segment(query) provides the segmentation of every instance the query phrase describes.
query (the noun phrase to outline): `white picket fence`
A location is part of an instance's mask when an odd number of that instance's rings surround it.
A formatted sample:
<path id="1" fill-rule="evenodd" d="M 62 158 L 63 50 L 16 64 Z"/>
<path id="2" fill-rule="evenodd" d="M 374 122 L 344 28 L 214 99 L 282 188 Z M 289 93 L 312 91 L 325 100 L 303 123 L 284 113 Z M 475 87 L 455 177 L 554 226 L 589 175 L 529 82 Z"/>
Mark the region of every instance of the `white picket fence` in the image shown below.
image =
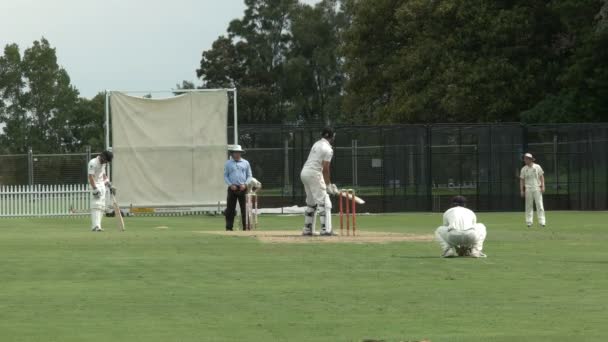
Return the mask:
<path id="1" fill-rule="evenodd" d="M 68 184 L 66 185 L 32 185 L 0 186 L 0 217 L 31 217 L 54 216 L 75 216 L 88 215 L 90 206 L 90 192 L 87 184 Z"/>

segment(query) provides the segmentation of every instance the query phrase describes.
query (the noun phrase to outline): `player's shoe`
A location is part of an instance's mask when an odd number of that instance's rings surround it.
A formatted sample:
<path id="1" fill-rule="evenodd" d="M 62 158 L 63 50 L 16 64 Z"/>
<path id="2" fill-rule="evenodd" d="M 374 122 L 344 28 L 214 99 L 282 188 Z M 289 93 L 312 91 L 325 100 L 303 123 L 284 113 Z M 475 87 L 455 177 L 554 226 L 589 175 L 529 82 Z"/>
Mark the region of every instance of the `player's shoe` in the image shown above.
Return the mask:
<path id="1" fill-rule="evenodd" d="M 320 233 L 321 236 L 333 236 L 333 232 L 331 231 L 327 231 L 326 229 L 322 229 Z"/>
<path id="2" fill-rule="evenodd" d="M 103 232 L 104 231 L 103 228 L 99 227 L 95 227 L 97 228 L 96 231 L 99 232 Z"/>
<path id="3" fill-rule="evenodd" d="M 542 229 L 543 228 L 546 228 L 546 224 L 541 224 Z"/>
<path id="4" fill-rule="evenodd" d="M 532 226 L 532 224 L 527 224 L 527 228 L 531 228 Z"/>
<path id="5" fill-rule="evenodd" d="M 488 256 L 483 253 L 479 251 L 473 251 L 470 255 L 471 257 L 476 258 L 485 258 Z"/>
<path id="6" fill-rule="evenodd" d="M 442 254 L 441 257 L 443 258 L 447 258 L 456 257 L 457 255 L 457 254 L 454 249 L 455 248 L 450 247 L 446 249 L 445 249 Z"/>
<path id="7" fill-rule="evenodd" d="M 305 227 L 302 231 L 302 236 L 313 236 L 313 233 L 311 228 Z"/>

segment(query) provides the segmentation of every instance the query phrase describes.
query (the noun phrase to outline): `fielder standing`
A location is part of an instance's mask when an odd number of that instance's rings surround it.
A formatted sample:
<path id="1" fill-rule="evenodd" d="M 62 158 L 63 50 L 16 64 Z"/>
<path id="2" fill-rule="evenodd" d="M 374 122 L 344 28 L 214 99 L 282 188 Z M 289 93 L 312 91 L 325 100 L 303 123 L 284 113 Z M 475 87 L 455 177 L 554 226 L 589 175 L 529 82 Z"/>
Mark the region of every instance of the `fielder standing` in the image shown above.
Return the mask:
<path id="1" fill-rule="evenodd" d="M 88 166 L 88 178 L 91 189 L 91 231 L 103 231 L 101 223 L 106 207 L 106 193 L 108 191 L 114 194 L 116 189 L 111 184 L 107 176 L 105 164 L 107 164 L 111 162 L 113 158 L 113 152 L 105 150 L 96 157 L 89 161 Z"/>
<path id="2" fill-rule="evenodd" d="M 330 165 L 333 155 L 333 149 L 331 145 L 335 138 L 335 134 L 332 128 L 325 127 L 320 135 L 323 137 L 314 144 L 304 165 L 300 176 L 306 192 L 306 199 L 305 222 L 302 235 L 310 237 L 313 233 L 312 229 L 315 216 L 315 212 L 318 212 L 322 226 L 321 235 L 328 236 L 332 236 L 331 213 L 332 204 L 328 194 L 338 194 L 338 190 L 335 184 L 331 184 L 330 177 Z"/>
<path id="3" fill-rule="evenodd" d="M 252 181 L 252 173 L 250 165 L 248 161 L 242 158 L 242 154 L 246 152 L 239 145 L 231 145 L 229 151 L 231 158 L 225 163 L 224 172 L 224 180 L 228 187 L 227 192 L 227 207 L 225 212 L 226 222 L 226 231 L 233 231 L 234 219 L 236 215 L 236 205 L 238 200 L 242 218 L 242 226 L 243 230 L 247 230 L 246 221 L 246 201 L 247 185 Z"/>
<path id="4" fill-rule="evenodd" d="M 522 197 L 525 198 L 525 209 L 526 223 L 529 229 L 533 223 L 533 204 L 536 204 L 538 220 L 541 226 L 545 228 L 546 221 L 542 195 L 545 191 L 545 187 L 544 172 L 540 165 L 534 163 L 535 159 L 532 154 L 526 153 L 524 156 L 524 160 L 525 166 L 521 169 L 520 178 L 520 192 Z"/>
<path id="5" fill-rule="evenodd" d="M 477 258 L 486 257 L 483 251 L 483 244 L 487 234 L 485 225 L 481 223 L 477 223 L 477 219 L 475 213 L 465 207 L 466 203 L 466 198 L 462 196 L 455 196 L 452 200 L 452 208 L 447 210 L 443 216 L 443 225 L 437 228 L 435 235 L 442 248 L 442 252 L 441 257 L 469 256 Z"/>

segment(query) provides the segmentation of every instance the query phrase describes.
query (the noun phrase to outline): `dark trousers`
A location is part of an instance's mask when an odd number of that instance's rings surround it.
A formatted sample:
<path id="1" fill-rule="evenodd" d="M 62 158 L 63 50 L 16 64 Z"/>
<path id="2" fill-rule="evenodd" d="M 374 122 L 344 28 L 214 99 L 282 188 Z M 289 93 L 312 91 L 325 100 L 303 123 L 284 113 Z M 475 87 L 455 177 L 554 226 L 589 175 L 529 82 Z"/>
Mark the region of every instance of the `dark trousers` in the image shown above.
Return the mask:
<path id="1" fill-rule="evenodd" d="M 234 219 L 236 215 L 236 209 L 237 199 L 239 204 L 242 217 L 242 224 L 243 230 L 246 230 L 246 191 L 237 189 L 238 190 L 231 190 L 229 186 L 227 193 L 227 207 L 225 212 L 226 222 L 226 230 L 232 230 L 234 223 Z"/>

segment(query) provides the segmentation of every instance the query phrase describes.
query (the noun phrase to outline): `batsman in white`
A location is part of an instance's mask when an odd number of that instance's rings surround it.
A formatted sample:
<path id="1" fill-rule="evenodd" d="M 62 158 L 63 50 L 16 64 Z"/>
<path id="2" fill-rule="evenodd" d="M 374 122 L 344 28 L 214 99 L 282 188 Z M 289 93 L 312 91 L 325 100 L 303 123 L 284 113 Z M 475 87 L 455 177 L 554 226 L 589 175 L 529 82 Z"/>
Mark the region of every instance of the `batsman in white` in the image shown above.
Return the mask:
<path id="1" fill-rule="evenodd" d="M 113 158 L 113 152 L 105 150 L 96 157 L 90 160 L 88 164 L 88 178 L 91 189 L 91 231 L 103 231 L 101 221 L 106 209 L 106 192 L 109 191 L 114 195 L 116 190 L 111 184 L 107 176 L 105 164 L 107 164 L 111 162 Z"/>
<path id="2" fill-rule="evenodd" d="M 302 235 L 310 237 L 313 233 L 313 225 L 315 218 L 315 212 L 318 212 L 322 228 L 320 234 L 326 236 L 332 236 L 331 213 L 332 204 L 328 194 L 338 195 L 339 191 L 335 184 L 331 184 L 330 177 L 330 165 L 333 155 L 333 149 L 331 145 L 335 138 L 335 133 L 332 128 L 326 127 L 321 134 L 322 138 L 314 144 L 304 165 L 300 175 L 306 194 L 306 199 L 305 222 Z"/>
<path id="3" fill-rule="evenodd" d="M 442 249 L 442 257 L 469 256 L 477 258 L 486 256 L 483 252 L 483 244 L 487 234 L 485 225 L 481 223 L 477 223 L 477 219 L 475 213 L 465 207 L 466 203 L 466 198 L 462 196 L 455 196 L 452 200 L 453 207 L 447 210 L 443 216 L 443 225 L 437 228 L 435 235 Z"/>
<path id="4" fill-rule="evenodd" d="M 535 159 L 532 154 L 526 153 L 523 158 L 525 165 L 521 170 L 520 177 L 520 192 L 522 197 L 525 198 L 525 216 L 527 227 L 530 228 L 533 223 L 533 204 L 536 203 L 537 213 L 539 224 L 544 228 L 546 224 L 546 221 L 542 194 L 545 192 L 545 187 L 544 172 L 541 166 L 535 163 Z"/>

